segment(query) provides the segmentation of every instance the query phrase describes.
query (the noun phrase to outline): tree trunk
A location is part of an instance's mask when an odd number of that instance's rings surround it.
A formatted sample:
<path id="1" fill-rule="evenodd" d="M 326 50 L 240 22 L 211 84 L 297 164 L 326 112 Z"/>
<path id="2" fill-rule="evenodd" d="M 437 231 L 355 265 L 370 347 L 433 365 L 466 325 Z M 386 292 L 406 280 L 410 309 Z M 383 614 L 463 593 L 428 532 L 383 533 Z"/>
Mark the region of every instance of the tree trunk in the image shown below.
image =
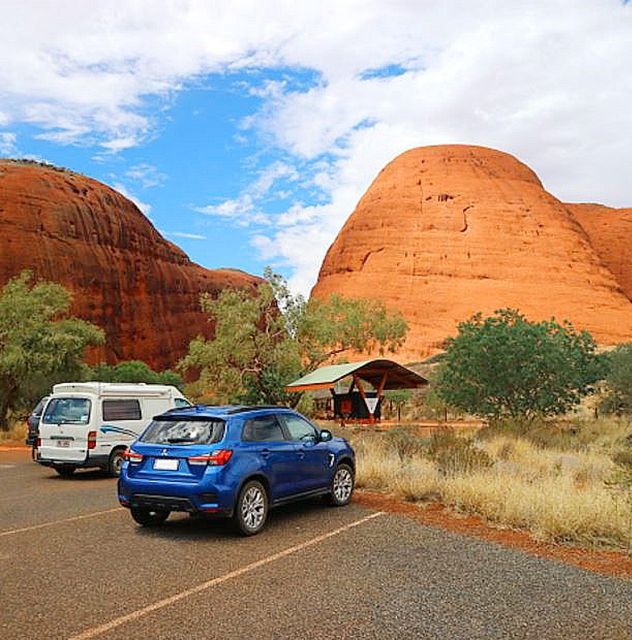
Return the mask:
<path id="1" fill-rule="evenodd" d="M 8 420 L 8 413 L 13 401 L 15 394 L 15 390 L 13 387 L 3 391 L 0 397 L 0 431 L 8 431 L 9 427 Z"/>

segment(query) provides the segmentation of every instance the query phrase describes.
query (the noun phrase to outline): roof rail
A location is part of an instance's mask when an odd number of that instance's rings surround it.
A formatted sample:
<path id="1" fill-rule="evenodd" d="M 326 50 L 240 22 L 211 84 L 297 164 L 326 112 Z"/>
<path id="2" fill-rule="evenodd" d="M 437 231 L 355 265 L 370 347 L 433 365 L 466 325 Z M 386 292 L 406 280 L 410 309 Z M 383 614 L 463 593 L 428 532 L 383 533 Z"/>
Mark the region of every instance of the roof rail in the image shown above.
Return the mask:
<path id="1" fill-rule="evenodd" d="M 241 406 L 237 406 L 225 412 L 229 415 L 256 410 L 269 409 L 287 409 L 288 407 L 281 405 L 252 405 L 248 406 L 245 405 Z"/>

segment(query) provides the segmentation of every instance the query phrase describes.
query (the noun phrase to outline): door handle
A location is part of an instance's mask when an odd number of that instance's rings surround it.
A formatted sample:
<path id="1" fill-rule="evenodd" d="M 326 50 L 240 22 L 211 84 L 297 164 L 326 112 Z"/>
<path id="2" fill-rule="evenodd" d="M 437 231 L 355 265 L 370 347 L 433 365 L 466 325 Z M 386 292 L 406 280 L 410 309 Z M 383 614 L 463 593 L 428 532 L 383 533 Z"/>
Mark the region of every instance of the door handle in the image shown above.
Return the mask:
<path id="1" fill-rule="evenodd" d="M 305 453 L 303 449 L 298 449 L 297 454 L 298 452 L 298 458 L 300 459 L 304 459 L 305 455 Z"/>
<path id="2" fill-rule="evenodd" d="M 260 451 L 262 452 L 261 453 L 262 457 L 266 458 L 269 457 L 270 453 L 270 450 L 268 449 L 264 449 Z"/>

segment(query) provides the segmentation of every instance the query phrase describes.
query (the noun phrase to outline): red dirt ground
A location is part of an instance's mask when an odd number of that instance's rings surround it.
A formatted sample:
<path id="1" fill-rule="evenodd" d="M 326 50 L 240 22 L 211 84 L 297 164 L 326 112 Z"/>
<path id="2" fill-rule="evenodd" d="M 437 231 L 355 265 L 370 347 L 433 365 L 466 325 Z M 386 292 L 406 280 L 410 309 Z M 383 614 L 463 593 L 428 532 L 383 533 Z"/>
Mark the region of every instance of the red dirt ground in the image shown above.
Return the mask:
<path id="1" fill-rule="evenodd" d="M 478 516 L 463 516 L 455 513 L 439 503 L 429 503 L 424 510 L 414 503 L 407 503 L 390 495 L 358 490 L 354 495 L 354 501 L 369 508 L 400 514 L 409 517 L 426 525 L 436 527 L 492 542 L 511 548 L 519 549 L 536 556 L 559 561 L 601 574 L 614 577 L 632 579 L 632 556 L 620 551 L 600 551 L 537 541 L 527 532 L 510 529 L 493 528 Z"/>

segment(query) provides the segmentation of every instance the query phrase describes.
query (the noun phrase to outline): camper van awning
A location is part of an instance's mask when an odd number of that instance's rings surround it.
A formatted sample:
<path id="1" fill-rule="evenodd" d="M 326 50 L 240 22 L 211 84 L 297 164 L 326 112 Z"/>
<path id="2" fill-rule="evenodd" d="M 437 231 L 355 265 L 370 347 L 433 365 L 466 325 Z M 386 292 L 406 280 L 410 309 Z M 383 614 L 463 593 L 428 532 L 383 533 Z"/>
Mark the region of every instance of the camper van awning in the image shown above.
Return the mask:
<path id="1" fill-rule="evenodd" d="M 386 390 L 420 388 L 428 384 L 427 380 L 415 372 L 391 360 L 377 359 L 345 364 L 341 364 L 322 367 L 285 386 L 288 392 L 298 392 L 333 388 L 338 381 L 350 375 L 354 375 L 363 380 L 368 382 L 375 388 L 381 387 Z"/>

